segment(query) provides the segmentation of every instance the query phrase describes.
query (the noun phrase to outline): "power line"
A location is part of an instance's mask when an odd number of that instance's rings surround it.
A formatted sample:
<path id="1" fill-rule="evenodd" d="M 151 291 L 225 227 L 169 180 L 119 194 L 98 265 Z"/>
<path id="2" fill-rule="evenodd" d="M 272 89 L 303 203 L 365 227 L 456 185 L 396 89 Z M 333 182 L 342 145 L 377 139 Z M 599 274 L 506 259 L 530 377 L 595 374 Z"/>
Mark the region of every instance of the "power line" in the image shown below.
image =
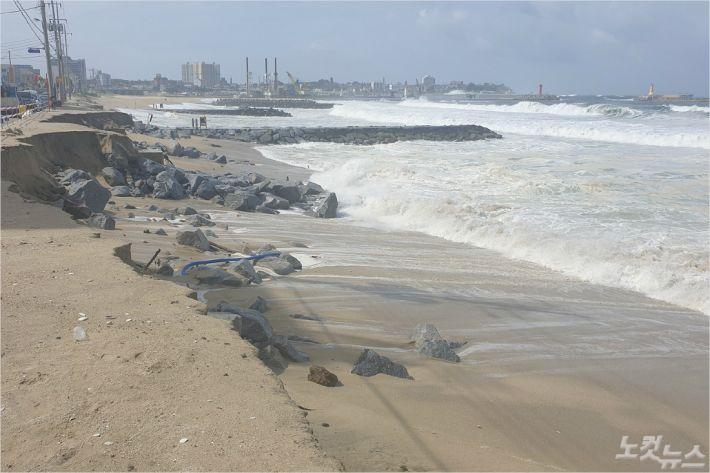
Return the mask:
<path id="1" fill-rule="evenodd" d="M 29 38 L 26 39 L 9 41 L 3 41 L 2 44 L 5 45 L 13 45 L 30 43 L 36 43 L 35 39 Z"/>
<path id="2" fill-rule="evenodd" d="M 0 12 L 0 14 L 18 13 L 22 13 L 22 10 L 16 10 L 14 11 L 10 11 Z M 31 7 L 24 10 L 30 10 L 37 9 L 40 7 L 38 6 L 34 6 L 36 7 Z"/>
<path id="3" fill-rule="evenodd" d="M 26 60 L 37 59 L 41 60 L 44 58 L 34 55 L 12 55 L 13 62 L 16 59 L 21 59 Z M 2 53 L 3 60 L 7 55 L 7 51 L 6 51 Z"/>
<path id="4" fill-rule="evenodd" d="M 17 6 L 23 18 L 30 28 L 30 29 L 37 39 L 42 43 L 44 42 L 37 33 L 39 30 L 37 26 L 33 24 L 29 16 L 24 9 L 20 3 L 16 0 L 14 0 L 15 5 Z M 44 46 L 49 46 L 48 44 Z"/>

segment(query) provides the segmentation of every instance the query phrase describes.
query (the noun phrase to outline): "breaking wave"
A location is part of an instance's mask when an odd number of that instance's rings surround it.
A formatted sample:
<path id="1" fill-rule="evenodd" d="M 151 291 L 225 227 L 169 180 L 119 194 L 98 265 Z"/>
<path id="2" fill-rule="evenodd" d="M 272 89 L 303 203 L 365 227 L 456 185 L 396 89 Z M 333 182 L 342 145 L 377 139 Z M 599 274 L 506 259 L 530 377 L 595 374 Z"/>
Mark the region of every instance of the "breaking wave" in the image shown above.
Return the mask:
<path id="1" fill-rule="evenodd" d="M 487 127 L 499 133 L 518 134 L 532 136 L 544 136 L 626 144 L 710 149 L 710 136 L 707 132 L 707 125 L 699 121 L 685 126 L 673 128 L 653 116 L 638 120 L 625 120 L 626 115 L 637 117 L 635 109 L 605 104 L 599 104 L 583 107 L 571 104 L 548 105 L 532 102 L 522 102 L 512 105 L 465 104 L 419 100 L 407 100 L 397 104 L 364 102 L 344 102 L 330 111 L 331 116 L 349 120 L 354 124 L 419 125 L 452 125 L 475 124 Z M 537 114 L 536 119 L 531 119 L 530 114 Z"/>
<path id="2" fill-rule="evenodd" d="M 663 160 L 630 158 L 628 163 L 617 163 L 614 150 L 600 157 L 594 147 L 578 158 L 595 166 L 566 163 L 566 154 L 575 148 L 541 146 L 537 151 L 531 145 L 534 139 L 524 137 L 515 142 L 434 144 L 413 142 L 364 147 L 320 143 L 261 148 L 267 157 L 318 170 L 312 179 L 337 192 L 342 213 L 357 222 L 370 226 L 416 231 L 497 251 L 508 257 L 533 262 L 594 283 L 633 290 L 655 298 L 710 314 L 707 238 L 707 219 L 702 212 L 689 212 L 684 203 L 655 202 L 655 195 L 684 195 L 683 189 L 697 189 L 700 194 L 706 191 L 704 166 L 696 163 L 699 152 L 686 160 L 688 168 L 677 172 L 655 173 L 656 167 Z M 505 157 L 516 156 L 524 149 L 527 162 L 511 161 Z M 629 167 L 614 171 L 605 167 L 612 164 Z M 647 187 L 655 187 L 654 193 L 648 194 Z M 689 178 L 687 172 L 701 173 Z"/>
<path id="3" fill-rule="evenodd" d="M 583 105 L 566 103 L 545 104 L 540 102 L 522 101 L 511 105 L 488 104 L 455 103 L 445 102 L 434 102 L 423 99 L 412 99 L 401 102 L 402 106 L 441 108 L 447 108 L 460 110 L 485 111 L 509 113 L 546 114 L 572 117 L 597 116 L 622 117 L 637 117 L 643 115 L 642 111 L 628 107 L 606 104 Z"/>
<path id="4" fill-rule="evenodd" d="M 706 106 L 690 105 L 691 106 L 675 105 L 668 105 L 671 112 L 686 113 L 690 112 L 699 113 L 710 114 L 710 107 Z"/>

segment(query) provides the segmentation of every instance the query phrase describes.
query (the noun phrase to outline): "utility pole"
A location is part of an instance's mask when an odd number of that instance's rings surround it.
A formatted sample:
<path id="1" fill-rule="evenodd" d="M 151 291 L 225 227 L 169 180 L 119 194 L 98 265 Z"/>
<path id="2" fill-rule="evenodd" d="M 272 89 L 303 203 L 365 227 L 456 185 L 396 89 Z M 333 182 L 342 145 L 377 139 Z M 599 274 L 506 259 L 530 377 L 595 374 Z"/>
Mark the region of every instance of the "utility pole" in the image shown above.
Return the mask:
<path id="1" fill-rule="evenodd" d="M 54 30 L 56 51 L 57 53 L 59 76 L 59 90 L 60 100 L 62 103 L 66 100 L 65 85 L 65 75 L 62 50 L 62 44 L 58 27 L 56 8 L 56 4 L 53 0 L 51 3 L 53 18 L 53 23 Z"/>
<path id="2" fill-rule="evenodd" d="M 278 88 L 278 81 L 277 62 L 277 58 L 274 58 L 274 77 L 273 94 L 274 96 L 278 96 L 279 89 Z"/>
<path id="3" fill-rule="evenodd" d="M 8 82 L 11 84 L 16 84 L 16 81 L 13 67 L 12 66 L 11 56 L 11 52 L 12 51 L 8 50 L 9 69 L 8 72 Z"/>
<path id="4" fill-rule="evenodd" d="M 268 58 L 265 58 L 264 65 L 265 63 L 265 90 L 270 96 L 270 87 L 268 69 Z"/>
<path id="5" fill-rule="evenodd" d="M 250 96 L 250 92 L 249 73 L 249 60 L 247 56 L 246 59 L 246 93 L 248 98 Z"/>
<path id="6" fill-rule="evenodd" d="M 64 38 L 64 42 L 65 46 L 64 51 L 65 60 L 71 59 L 68 53 L 68 48 L 67 31 L 67 27 L 66 18 L 63 26 Z M 70 66 L 70 70 L 68 75 L 71 75 L 71 68 Z M 72 80 L 72 83 L 73 87 L 75 86 Z M 65 67 L 67 66 L 65 62 Z"/>
<path id="7" fill-rule="evenodd" d="M 51 92 L 54 88 L 53 75 L 51 67 L 50 46 L 48 36 L 48 30 L 47 25 L 45 8 L 45 4 L 44 0 L 40 0 L 41 13 L 42 19 L 43 32 L 44 40 L 44 45 L 46 60 L 47 72 L 47 76 L 49 83 L 49 104 L 51 108 L 51 102 L 52 92 Z"/>

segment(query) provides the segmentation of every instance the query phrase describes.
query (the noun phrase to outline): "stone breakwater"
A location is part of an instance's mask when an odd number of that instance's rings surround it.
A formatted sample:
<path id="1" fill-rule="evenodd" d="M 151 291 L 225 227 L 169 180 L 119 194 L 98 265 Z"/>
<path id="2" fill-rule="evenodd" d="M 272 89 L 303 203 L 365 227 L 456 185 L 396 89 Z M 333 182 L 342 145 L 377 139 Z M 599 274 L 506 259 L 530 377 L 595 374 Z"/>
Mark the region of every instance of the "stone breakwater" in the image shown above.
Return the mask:
<path id="1" fill-rule="evenodd" d="M 180 109 L 170 110 L 170 112 L 175 113 L 199 115 L 217 115 L 240 116 L 260 116 L 269 117 L 273 116 L 280 117 L 291 117 L 291 114 L 282 110 L 271 108 L 242 107 L 235 109 Z"/>
<path id="2" fill-rule="evenodd" d="M 243 106 L 269 108 L 275 107 L 278 108 L 291 108 L 314 109 L 328 109 L 333 108 L 334 104 L 332 103 L 318 102 L 314 100 L 306 99 L 280 99 L 258 98 L 231 98 L 227 99 L 221 99 L 214 102 L 215 105 L 230 106 Z"/>
<path id="3" fill-rule="evenodd" d="M 402 141 L 424 140 L 429 141 L 451 141 L 455 142 L 502 138 L 502 136 L 487 128 L 475 125 L 429 126 L 411 126 L 395 127 L 383 126 L 361 127 L 316 127 L 312 128 L 294 127 L 270 128 L 212 129 L 199 129 L 195 130 L 187 128 L 165 129 L 147 126 L 137 123 L 136 131 L 164 138 L 188 138 L 192 135 L 215 139 L 224 139 L 263 144 L 290 144 L 306 142 L 329 142 L 362 145 L 369 145 Z"/>

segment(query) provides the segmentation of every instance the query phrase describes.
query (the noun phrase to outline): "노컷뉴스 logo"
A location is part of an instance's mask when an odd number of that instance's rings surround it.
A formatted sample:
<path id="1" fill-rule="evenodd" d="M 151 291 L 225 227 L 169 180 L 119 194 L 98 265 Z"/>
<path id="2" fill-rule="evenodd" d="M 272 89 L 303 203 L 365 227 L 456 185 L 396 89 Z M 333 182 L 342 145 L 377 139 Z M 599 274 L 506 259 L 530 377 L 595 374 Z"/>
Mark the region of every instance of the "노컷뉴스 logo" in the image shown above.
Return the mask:
<path id="1" fill-rule="evenodd" d="M 620 448 L 625 452 L 616 454 L 615 460 L 623 460 L 654 461 L 660 465 L 662 470 L 671 469 L 693 469 L 704 468 L 706 455 L 701 452 L 699 445 L 694 445 L 692 449 L 686 453 L 678 450 L 674 451 L 669 443 L 663 444 L 662 435 L 648 436 L 643 436 L 642 440 L 640 444 L 629 443 L 629 436 L 625 435 L 621 438 Z"/>

